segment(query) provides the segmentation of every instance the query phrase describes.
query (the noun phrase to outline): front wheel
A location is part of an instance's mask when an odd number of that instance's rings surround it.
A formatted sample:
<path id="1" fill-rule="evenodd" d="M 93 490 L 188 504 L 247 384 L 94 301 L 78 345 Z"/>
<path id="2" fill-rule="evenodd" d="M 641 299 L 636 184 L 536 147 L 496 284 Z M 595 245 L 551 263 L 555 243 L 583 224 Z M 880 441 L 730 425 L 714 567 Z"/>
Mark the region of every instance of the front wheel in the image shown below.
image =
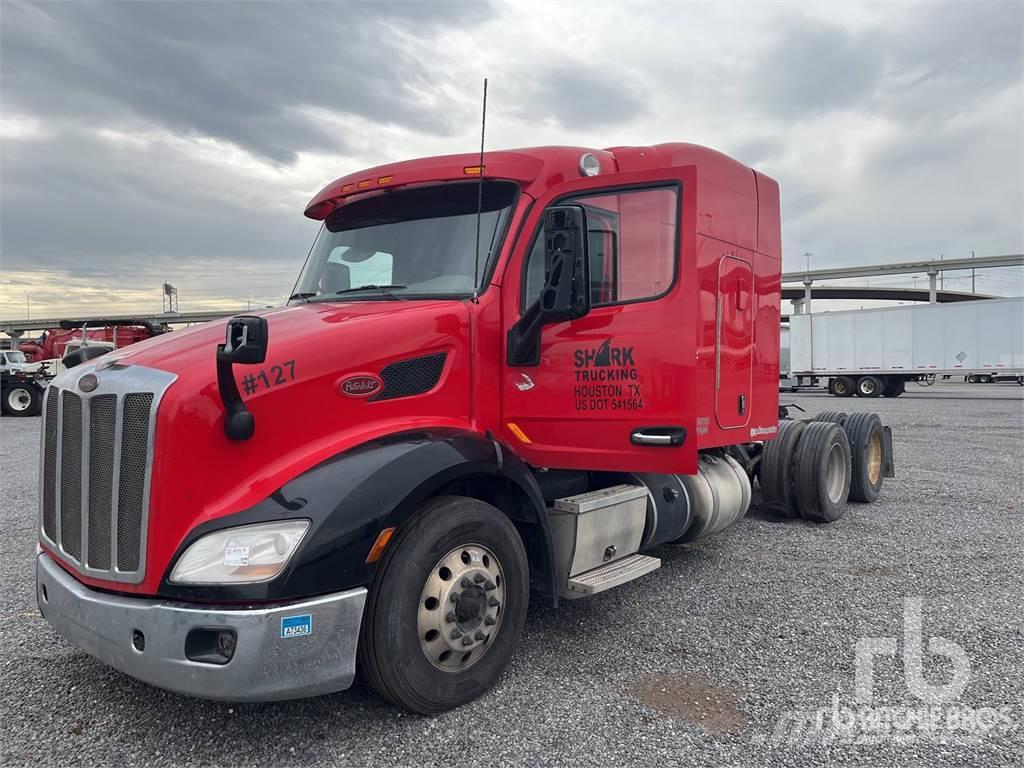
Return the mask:
<path id="1" fill-rule="evenodd" d="M 497 508 L 476 499 L 447 495 L 431 500 L 404 527 L 385 555 L 367 601 L 358 653 L 359 666 L 370 685 L 385 698 L 416 713 L 433 714 L 448 710 L 474 699 L 493 685 L 512 657 L 524 624 L 529 593 L 528 564 L 522 541 L 512 522 Z"/>
<path id="2" fill-rule="evenodd" d="M 0 402 L 4 414 L 12 416 L 34 416 L 40 414 L 42 402 L 42 391 L 33 385 L 17 383 L 10 386 L 2 392 L 2 398 Z"/>

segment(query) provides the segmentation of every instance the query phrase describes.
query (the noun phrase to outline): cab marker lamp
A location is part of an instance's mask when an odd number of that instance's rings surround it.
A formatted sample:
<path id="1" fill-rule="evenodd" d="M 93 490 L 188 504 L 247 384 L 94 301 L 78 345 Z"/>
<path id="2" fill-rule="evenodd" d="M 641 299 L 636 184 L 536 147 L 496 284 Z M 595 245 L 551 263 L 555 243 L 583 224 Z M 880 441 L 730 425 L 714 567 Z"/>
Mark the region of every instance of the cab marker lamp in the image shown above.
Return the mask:
<path id="1" fill-rule="evenodd" d="M 309 520 L 288 520 L 227 528 L 206 534 L 190 545 L 175 565 L 169 578 L 171 583 L 196 584 L 230 584 L 263 582 L 274 578 L 281 572 L 297 548 L 310 525 Z"/>

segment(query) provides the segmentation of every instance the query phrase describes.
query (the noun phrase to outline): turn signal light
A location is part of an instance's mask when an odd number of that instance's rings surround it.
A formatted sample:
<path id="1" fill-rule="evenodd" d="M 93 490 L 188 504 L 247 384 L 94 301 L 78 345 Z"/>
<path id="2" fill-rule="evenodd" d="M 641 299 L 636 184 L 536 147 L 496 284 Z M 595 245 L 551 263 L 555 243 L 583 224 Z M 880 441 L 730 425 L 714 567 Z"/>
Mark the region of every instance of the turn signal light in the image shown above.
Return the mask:
<path id="1" fill-rule="evenodd" d="M 381 530 L 370 551 L 365 561 L 367 565 L 378 561 L 382 555 L 386 547 L 395 531 L 394 526 Z"/>

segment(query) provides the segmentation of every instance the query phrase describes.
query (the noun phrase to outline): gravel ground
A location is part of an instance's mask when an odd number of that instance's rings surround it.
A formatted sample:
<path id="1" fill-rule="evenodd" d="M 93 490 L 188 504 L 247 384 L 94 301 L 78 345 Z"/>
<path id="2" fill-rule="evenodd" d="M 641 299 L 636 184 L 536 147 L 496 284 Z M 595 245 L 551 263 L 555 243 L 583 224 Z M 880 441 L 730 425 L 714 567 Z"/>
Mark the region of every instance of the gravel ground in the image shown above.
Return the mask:
<path id="1" fill-rule="evenodd" d="M 647 577 L 588 600 L 552 607 L 533 601 L 519 652 L 497 688 L 469 706 L 436 718 L 411 717 L 359 689 L 301 702 L 244 706 L 198 701 L 154 689 L 114 672 L 56 637 L 35 609 L 33 581 L 37 493 L 38 419 L 2 419 L 0 605 L 3 684 L 0 688 L 0 759 L 4 764 L 229 765 L 559 765 L 726 765 L 823 763 L 854 765 L 1024 765 L 1024 644 L 1022 640 L 1022 502 L 1024 498 L 1024 391 L 1015 385 L 936 385 L 893 400 L 837 400 L 818 392 L 781 396 L 811 411 L 876 409 L 893 429 L 898 472 L 876 504 L 851 506 L 841 522 L 825 526 L 769 519 L 756 505 L 740 525 L 694 546 L 662 549 L 663 568 Z M 903 742 L 891 736 L 856 745 L 830 728 L 834 701 L 843 719 L 854 706 L 854 645 L 860 637 L 895 637 L 899 651 L 875 661 L 872 707 L 923 708 L 908 690 L 903 668 L 904 598 L 922 598 L 924 637 L 939 636 L 961 646 L 970 662 L 970 680 L 960 696 L 936 714 L 966 723 L 970 713 L 992 728 L 969 733 L 942 728 Z M 951 680 L 953 663 L 925 654 L 924 675 L 935 686 Z M 793 724 L 821 709 L 825 732 Z"/>

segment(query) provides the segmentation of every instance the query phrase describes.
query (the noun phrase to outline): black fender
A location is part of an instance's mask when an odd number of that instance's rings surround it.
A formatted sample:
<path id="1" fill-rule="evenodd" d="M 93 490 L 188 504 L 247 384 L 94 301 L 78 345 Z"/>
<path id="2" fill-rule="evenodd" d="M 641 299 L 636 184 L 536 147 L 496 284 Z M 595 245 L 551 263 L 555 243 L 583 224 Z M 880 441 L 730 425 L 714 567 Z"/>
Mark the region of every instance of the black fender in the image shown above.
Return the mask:
<path id="1" fill-rule="evenodd" d="M 211 602 L 254 602 L 283 601 L 337 592 L 371 584 L 378 564 L 365 561 L 381 529 L 401 526 L 429 496 L 460 481 L 493 477 L 514 484 L 526 502 L 514 510 L 504 510 L 514 521 L 539 527 L 546 553 L 545 582 L 536 585 L 556 596 L 554 545 L 543 497 L 530 468 L 509 449 L 489 437 L 457 429 L 402 433 L 375 440 L 337 455 L 304 472 L 259 503 L 243 511 L 206 522 L 190 531 L 167 566 L 158 594 L 171 599 Z M 171 583 L 168 578 L 176 562 L 188 547 L 206 533 L 230 527 L 285 519 L 308 519 L 312 524 L 282 574 L 267 582 L 231 585 L 186 585 Z"/>

